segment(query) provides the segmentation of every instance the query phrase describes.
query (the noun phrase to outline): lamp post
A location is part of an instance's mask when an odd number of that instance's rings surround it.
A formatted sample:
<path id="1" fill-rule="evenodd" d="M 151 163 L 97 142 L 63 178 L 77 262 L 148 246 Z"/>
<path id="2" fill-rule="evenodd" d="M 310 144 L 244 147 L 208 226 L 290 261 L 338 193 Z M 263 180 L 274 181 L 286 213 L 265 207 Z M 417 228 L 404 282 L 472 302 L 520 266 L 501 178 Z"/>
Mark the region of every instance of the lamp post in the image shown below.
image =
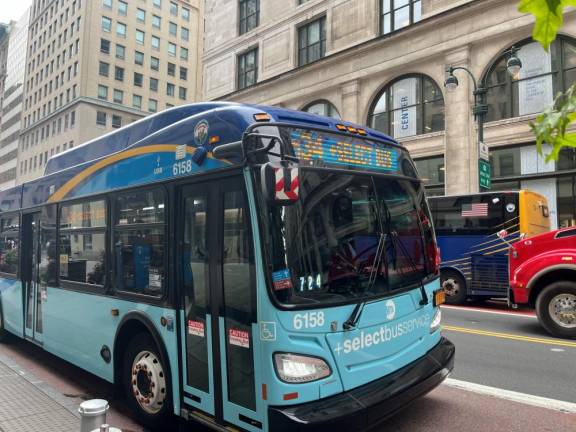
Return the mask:
<path id="1" fill-rule="evenodd" d="M 485 116 L 488 111 L 488 106 L 486 103 L 485 97 L 487 90 L 484 79 L 478 83 L 472 72 L 467 68 L 462 66 L 450 67 L 446 69 L 448 75 L 445 80 L 444 85 L 447 91 L 452 92 L 458 87 L 458 79 L 453 73 L 458 70 L 464 70 L 470 77 L 473 83 L 474 89 L 473 91 L 474 99 L 473 113 L 477 122 L 477 135 L 479 154 L 479 166 L 480 172 L 479 176 L 480 190 L 485 189 L 490 189 L 490 171 L 489 157 L 487 148 L 484 144 L 484 133 L 483 129 Z M 517 78 L 519 72 L 522 67 L 522 63 L 516 54 L 518 50 L 516 47 L 512 46 L 508 52 L 510 56 L 507 61 L 507 69 L 512 77 Z"/>

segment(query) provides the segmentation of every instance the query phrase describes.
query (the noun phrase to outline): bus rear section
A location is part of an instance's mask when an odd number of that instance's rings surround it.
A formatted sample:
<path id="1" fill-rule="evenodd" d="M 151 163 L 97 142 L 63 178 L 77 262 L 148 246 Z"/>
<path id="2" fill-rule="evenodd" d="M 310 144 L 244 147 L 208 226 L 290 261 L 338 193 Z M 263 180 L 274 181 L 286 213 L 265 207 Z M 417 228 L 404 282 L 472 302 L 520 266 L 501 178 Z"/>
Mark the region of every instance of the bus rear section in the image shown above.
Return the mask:
<path id="1" fill-rule="evenodd" d="M 517 240 L 549 229 L 549 220 L 547 202 L 545 198 L 531 191 L 522 190 L 509 192 L 494 192 L 469 195 L 438 197 L 429 198 L 439 245 L 442 254 L 441 277 L 441 284 L 447 295 L 446 302 L 453 304 L 462 304 L 469 298 L 483 299 L 494 297 L 507 297 L 508 289 L 508 244 Z"/>

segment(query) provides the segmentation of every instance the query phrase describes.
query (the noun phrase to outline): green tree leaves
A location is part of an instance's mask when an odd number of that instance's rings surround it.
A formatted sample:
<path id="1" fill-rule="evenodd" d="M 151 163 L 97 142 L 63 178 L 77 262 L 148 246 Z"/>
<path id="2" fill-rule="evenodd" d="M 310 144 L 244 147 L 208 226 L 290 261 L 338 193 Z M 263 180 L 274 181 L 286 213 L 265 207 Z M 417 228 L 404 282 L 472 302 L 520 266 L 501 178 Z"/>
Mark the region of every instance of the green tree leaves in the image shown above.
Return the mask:
<path id="1" fill-rule="evenodd" d="M 567 129 L 572 123 L 576 123 L 576 82 L 563 94 L 558 94 L 552 106 L 537 117 L 535 122 L 531 122 L 530 126 L 535 134 L 538 152 L 542 155 L 545 144 L 551 146 L 551 152 L 546 156 L 546 160 L 557 160 L 561 149 L 565 147 L 571 147 L 576 148 L 576 132 L 568 133 Z M 576 0 L 521 0 L 518 9 L 521 13 L 529 13 L 535 16 L 535 23 L 533 31 L 533 39 L 541 44 L 547 52 L 550 44 L 554 41 L 559 30 L 563 23 L 563 11 L 565 7 L 576 6 Z"/>

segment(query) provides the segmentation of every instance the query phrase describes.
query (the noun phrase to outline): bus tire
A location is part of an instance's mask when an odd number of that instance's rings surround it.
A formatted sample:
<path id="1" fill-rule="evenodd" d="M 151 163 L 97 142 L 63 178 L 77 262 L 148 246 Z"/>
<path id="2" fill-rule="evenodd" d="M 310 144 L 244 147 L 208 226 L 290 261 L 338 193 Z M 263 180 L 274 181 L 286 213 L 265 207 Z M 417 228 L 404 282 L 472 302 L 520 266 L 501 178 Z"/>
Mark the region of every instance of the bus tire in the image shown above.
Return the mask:
<path id="1" fill-rule="evenodd" d="M 576 339 L 576 282 L 568 281 L 564 280 L 553 283 L 544 288 L 538 296 L 536 302 L 536 310 L 539 321 L 546 331 L 555 336 L 572 339 Z"/>
<path id="2" fill-rule="evenodd" d="M 441 286 L 446 295 L 446 303 L 456 305 L 464 303 L 467 297 L 465 280 L 458 272 L 451 270 L 441 271 Z"/>
<path id="3" fill-rule="evenodd" d="M 159 349 L 151 336 L 146 333 L 137 333 L 129 342 L 124 353 L 123 371 L 122 375 L 123 387 L 128 403 L 140 421 L 147 426 L 164 431 L 173 420 L 172 405 L 172 397 L 167 366 L 163 364 Z"/>

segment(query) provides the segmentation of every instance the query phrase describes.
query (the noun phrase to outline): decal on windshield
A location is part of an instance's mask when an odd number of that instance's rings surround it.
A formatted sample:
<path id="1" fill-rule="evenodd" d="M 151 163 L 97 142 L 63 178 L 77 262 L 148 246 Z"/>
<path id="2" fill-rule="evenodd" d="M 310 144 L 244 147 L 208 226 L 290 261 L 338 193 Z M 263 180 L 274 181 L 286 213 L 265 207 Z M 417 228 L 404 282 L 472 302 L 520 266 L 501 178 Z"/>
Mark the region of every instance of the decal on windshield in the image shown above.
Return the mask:
<path id="1" fill-rule="evenodd" d="M 277 271 L 273 272 L 272 277 L 274 289 L 276 291 L 278 291 L 292 288 L 291 274 L 289 269 L 284 269 Z"/>

